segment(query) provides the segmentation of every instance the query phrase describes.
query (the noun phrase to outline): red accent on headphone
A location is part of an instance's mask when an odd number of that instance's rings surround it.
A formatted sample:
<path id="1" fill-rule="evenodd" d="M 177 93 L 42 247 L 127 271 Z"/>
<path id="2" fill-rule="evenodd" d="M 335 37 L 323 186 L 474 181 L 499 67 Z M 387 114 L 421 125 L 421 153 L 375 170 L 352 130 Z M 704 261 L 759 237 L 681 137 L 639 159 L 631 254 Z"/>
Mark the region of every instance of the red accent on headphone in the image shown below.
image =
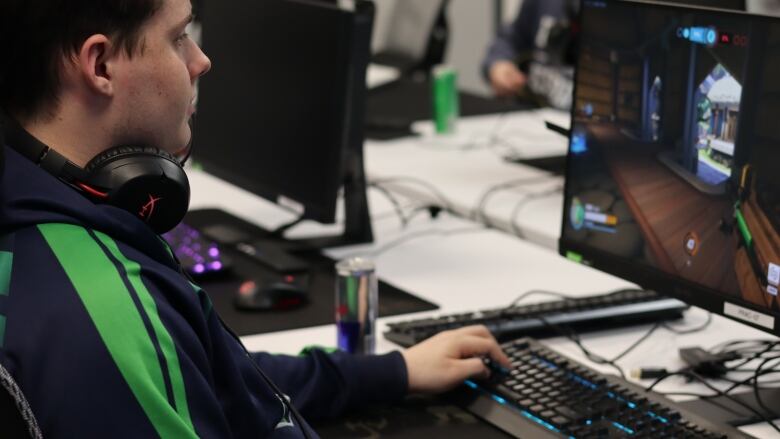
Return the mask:
<path id="1" fill-rule="evenodd" d="M 138 214 L 141 218 L 146 220 L 148 222 L 154 212 L 154 210 L 158 201 L 162 200 L 162 197 L 155 198 L 152 194 L 148 194 L 150 200 L 146 204 L 142 206 Z"/>
<path id="2" fill-rule="evenodd" d="M 76 182 L 75 184 L 80 188 L 91 195 L 92 195 L 99 198 L 106 199 L 109 197 L 108 193 L 101 192 L 85 184 L 80 182 Z"/>

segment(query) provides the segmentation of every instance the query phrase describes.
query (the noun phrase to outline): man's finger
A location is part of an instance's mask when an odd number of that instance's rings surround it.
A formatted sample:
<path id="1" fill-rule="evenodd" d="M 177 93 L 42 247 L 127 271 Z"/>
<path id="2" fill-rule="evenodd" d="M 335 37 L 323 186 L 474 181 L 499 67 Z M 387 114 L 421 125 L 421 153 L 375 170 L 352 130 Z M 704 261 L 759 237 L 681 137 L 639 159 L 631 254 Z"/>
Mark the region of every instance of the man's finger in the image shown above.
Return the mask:
<path id="1" fill-rule="evenodd" d="M 481 358 L 467 358 L 465 359 L 457 360 L 456 366 L 455 370 L 459 381 L 469 378 L 487 379 L 490 375 L 490 371 L 485 365 Z"/>
<path id="2" fill-rule="evenodd" d="M 470 326 L 465 326 L 459 330 L 465 335 L 469 335 L 478 336 L 486 338 L 494 338 L 485 325 L 472 325 Z"/>
<path id="3" fill-rule="evenodd" d="M 493 345 L 493 349 L 489 352 L 494 360 L 498 361 L 503 365 L 507 367 L 510 365 L 509 359 L 502 351 L 498 342 L 490 331 L 483 325 L 474 325 L 472 326 L 465 327 L 461 329 L 468 335 L 481 337 L 490 340 Z"/>
<path id="4" fill-rule="evenodd" d="M 461 339 L 461 343 L 460 350 L 462 357 L 483 356 L 487 355 L 493 360 L 498 362 L 505 367 L 511 367 L 511 363 L 509 359 L 492 336 L 488 338 L 477 336 L 479 335 L 469 335 Z"/>

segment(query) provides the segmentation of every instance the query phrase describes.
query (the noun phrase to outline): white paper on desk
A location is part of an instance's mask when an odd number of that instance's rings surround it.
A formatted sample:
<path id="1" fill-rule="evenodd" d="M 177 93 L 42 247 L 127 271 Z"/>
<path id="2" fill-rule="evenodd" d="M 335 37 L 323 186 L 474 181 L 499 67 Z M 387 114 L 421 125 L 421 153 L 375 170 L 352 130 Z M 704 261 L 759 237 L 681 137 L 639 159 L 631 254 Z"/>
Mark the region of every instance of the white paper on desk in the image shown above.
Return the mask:
<path id="1" fill-rule="evenodd" d="M 570 114 L 559 110 L 549 109 L 525 111 L 480 116 L 464 117 L 458 120 L 455 133 L 443 135 L 436 134 L 433 121 L 421 121 L 413 123 L 412 130 L 420 135 L 423 141 L 428 143 L 430 147 L 455 148 L 460 146 L 466 149 L 470 147 L 495 147 L 506 155 L 526 159 L 565 155 L 568 147 L 568 139 L 560 134 L 547 129 L 545 122 L 549 121 L 568 129 L 570 122 Z"/>

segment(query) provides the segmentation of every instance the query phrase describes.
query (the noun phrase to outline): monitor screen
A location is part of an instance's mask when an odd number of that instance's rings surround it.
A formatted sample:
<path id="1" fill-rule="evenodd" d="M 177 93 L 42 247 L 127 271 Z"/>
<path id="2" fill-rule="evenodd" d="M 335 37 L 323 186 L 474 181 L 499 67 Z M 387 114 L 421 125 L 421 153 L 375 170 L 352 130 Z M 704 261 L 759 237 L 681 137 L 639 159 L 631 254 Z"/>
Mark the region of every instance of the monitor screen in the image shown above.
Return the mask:
<path id="1" fill-rule="evenodd" d="M 583 1 L 580 56 L 578 60 L 568 161 L 563 225 L 560 246 L 561 254 L 640 284 L 769 331 L 778 334 L 780 271 L 780 126 L 774 118 L 780 108 L 780 20 L 737 13 L 695 9 L 642 2 L 587 0 Z"/>
<path id="2" fill-rule="evenodd" d="M 363 79 L 355 79 L 354 14 L 327 3 L 284 0 L 206 1 L 203 7 L 203 46 L 213 65 L 212 70 L 201 80 L 197 115 L 195 121 L 195 143 L 194 158 L 208 172 L 268 199 L 294 209 L 304 217 L 327 223 L 335 220 L 336 203 L 343 179 L 354 124 L 362 126 L 362 116 L 354 111 L 350 99 L 356 95 L 355 88 L 362 86 Z"/>

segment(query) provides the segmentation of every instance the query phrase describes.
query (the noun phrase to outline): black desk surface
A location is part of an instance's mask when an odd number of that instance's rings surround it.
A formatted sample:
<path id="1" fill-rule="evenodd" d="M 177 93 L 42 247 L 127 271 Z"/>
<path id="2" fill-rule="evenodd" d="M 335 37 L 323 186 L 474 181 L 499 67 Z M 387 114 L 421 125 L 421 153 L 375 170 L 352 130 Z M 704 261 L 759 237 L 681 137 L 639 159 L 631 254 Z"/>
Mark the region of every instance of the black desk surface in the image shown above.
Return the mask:
<path id="1" fill-rule="evenodd" d="M 433 119 L 431 82 L 427 79 L 421 80 L 416 80 L 409 78 L 403 78 L 368 91 L 366 112 L 367 138 L 376 139 L 386 139 L 400 137 L 413 134 L 408 130 L 399 129 L 402 124 L 410 124 L 415 121 Z M 460 116 L 473 116 L 502 113 L 507 111 L 524 110 L 533 108 L 527 104 L 499 100 L 480 96 L 466 92 L 459 92 L 460 100 Z M 388 125 L 390 129 L 380 129 L 377 125 Z"/>
<path id="2" fill-rule="evenodd" d="M 446 397 L 409 397 L 400 405 L 369 408 L 344 417 L 335 421 L 313 423 L 313 427 L 323 439 L 494 439 L 506 439 L 512 437 L 507 434 L 449 402 Z"/>
<path id="3" fill-rule="evenodd" d="M 222 246 L 223 253 L 231 260 L 232 266 L 231 272 L 224 276 L 214 279 L 205 279 L 198 282 L 208 294 L 216 310 L 229 326 L 240 336 L 287 330 L 329 324 L 334 322 L 335 281 L 334 261 L 316 251 L 310 251 L 295 255 L 312 264 L 309 276 L 309 303 L 303 307 L 286 311 L 240 311 L 233 304 L 234 296 L 240 285 L 245 279 L 262 279 L 266 276 L 274 276 L 270 270 L 234 249 Z M 399 289 L 380 280 L 379 285 L 379 316 L 388 316 L 437 309 L 436 305 Z M 204 209 L 191 211 L 185 219 L 186 223 L 201 230 L 210 225 L 223 225 L 252 237 L 261 238 L 269 233 L 221 210 Z"/>

